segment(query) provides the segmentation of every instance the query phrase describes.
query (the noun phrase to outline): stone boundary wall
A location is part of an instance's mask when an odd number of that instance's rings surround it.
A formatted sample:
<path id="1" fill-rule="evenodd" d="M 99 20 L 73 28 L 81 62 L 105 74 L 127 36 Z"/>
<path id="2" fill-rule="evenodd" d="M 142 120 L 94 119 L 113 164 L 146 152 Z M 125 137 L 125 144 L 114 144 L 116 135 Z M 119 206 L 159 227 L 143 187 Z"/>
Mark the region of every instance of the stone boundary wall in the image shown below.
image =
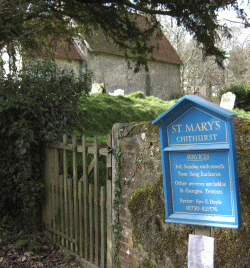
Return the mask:
<path id="1" fill-rule="evenodd" d="M 149 267 L 187 267 L 188 235 L 194 232 L 194 226 L 177 224 L 168 224 L 164 222 L 165 216 L 165 211 L 162 180 L 162 173 L 160 143 L 159 131 L 158 126 L 152 126 L 152 122 L 138 122 L 140 123 L 122 124 L 116 124 L 113 129 L 113 133 L 119 141 L 115 144 L 119 147 L 119 160 L 115 185 L 120 188 L 120 192 L 118 189 L 119 211 L 115 214 L 118 220 L 119 224 L 114 226 L 114 231 L 120 234 L 114 238 L 114 259 L 116 259 L 116 263 L 114 267 L 130 268 Z M 246 267 L 250 257 L 249 247 L 250 245 L 250 222 L 249 217 L 250 205 L 249 196 L 245 197 L 243 192 L 242 213 L 243 228 L 236 230 L 217 228 L 211 228 L 211 235 L 216 239 L 215 250 L 215 267 Z M 239 173 L 241 188 L 241 192 L 250 190 L 250 183 L 244 177 L 249 178 L 250 172 L 250 167 L 247 172 L 245 167 L 250 166 L 250 153 L 249 149 L 238 147 L 239 151 L 238 163 L 240 159 Z M 247 129 L 248 137 L 250 132 L 250 120 L 244 121 L 237 119 L 236 126 L 236 131 L 240 132 L 241 138 L 236 132 L 236 140 L 242 140 L 242 128 L 241 123 L 244 122 L 244 129 Z M 246 153 L 247 155 L 241 155 L 241 152 Z M 245 169 L 243 174 L 240 169 Z"/>

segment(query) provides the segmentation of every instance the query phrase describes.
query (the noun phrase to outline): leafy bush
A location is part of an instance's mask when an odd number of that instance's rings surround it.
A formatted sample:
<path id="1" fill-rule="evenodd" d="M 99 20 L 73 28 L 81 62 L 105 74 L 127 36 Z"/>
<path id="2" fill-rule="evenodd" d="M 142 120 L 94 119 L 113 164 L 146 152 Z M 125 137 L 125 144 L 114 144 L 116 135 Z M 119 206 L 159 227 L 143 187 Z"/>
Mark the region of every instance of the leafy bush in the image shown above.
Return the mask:
<path id="1" fill-rule="evenodd" d="M 238 115 L 237 116 L 242 118 L 249 119 L 250 121 L 250 111 L 248 112 L 245 111 L 241 109 L 241 110 L 237 108 L 232 111 L 234 112 Z"/>
<path id="2" fill-rule="evenodd" d="M 42 177 L 43 157 L 44 153 L 45 143 L 52 140 L 61 140 L 64 133 L 71 133 L 75 130 L 82 131 L 81 127 L 78 123 L 78 118 L 82 117 L 82 113 L 77 108 L 79 100 L 84 98 L 89 89 L 89 82 L 88 75 L 75 79 L 73 73 L 69 73 L 64 70 L 58 70 L 54 64 L 50 62 L 40 62 L 26 68 L 26 69 L 18 74 L 17 79 L 11 79 L 5 80 L 0 83 L 0 114 L 1 118 L 0 127 L 0 151 L 1 155 L 0 168 L 0 216 L 10 214 L 13 216 L 30 214 L 38 211 L 38 204 L 42 202 L 42 192 L 43 188 Z"/>
<path id="3" fill-rule="evenodd" d="M 250 85 L 246 84 L 240 85 L 232 85 L 221 92 L 221 96 L 222 95 L 227 92 L 231 92 L 235 94 L 236 95 L 235 108 L 242 109 L 246 111 L 250 111 Z"/>

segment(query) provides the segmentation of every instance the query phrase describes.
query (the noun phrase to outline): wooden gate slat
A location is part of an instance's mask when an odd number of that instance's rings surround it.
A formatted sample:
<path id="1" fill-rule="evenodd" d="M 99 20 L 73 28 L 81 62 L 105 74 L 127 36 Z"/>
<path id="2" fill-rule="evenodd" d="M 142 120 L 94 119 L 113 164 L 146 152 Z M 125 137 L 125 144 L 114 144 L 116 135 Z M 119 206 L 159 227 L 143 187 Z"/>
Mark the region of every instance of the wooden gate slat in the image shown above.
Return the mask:
<path id="1" fill-rule="evenodd" d="M 73 214 L 74 214 L 73 211 L 73 205 L 72 188 L 73 188 L 72 185 L 72 179 L 69 178 L 68 181 L 68 194 L 69 210 L 69 231 L 70 229 L 69 237 L 70 235 L 71 239 L 74 239 L 73 234 L 74 219 Z M 70 250 L 73 251 L 74 251 L 74 247 L 73 243 L 70 243 Z"/>
<path id="2" fill-rule="evenodd" d="M 89 231 L 90 239 L 89 246 L 90 254 L 90 258 L 89 258 L 92 263 L 94 262 L 94 236 L 93 219 L 93 185 L 91 184 L 89 184 Z"/>
<path id="3" fill-rule="evenodd" d="M 99 182 L 99 159 L 98 140 L 96 136 L 94 139 L 94 158 L 95 162 L 94 167 L 94 207 L 95 227 L 95 263 L 98 267 L 99 263 L 99 231 L 100 233 L 99 226 Z"/>
<path id="4" fill-rule="evenodd" d="M 64 209 L 65 217 L 64 215 L 65 221 L 65 235 L 68 236 L 69 236 L 69 215 L 68 210 L 69 206 L 68 199 L 68 189 L 67 185 L 68 177 L 68 171 L 67 154 L 67 150 L 65 149 L 63 149 L 63 167 L 64 191 Z M 67 134 L 63 135 L 63 145 L 67 145 Z M 67 239 L 66 242 L 65 246 L 69 249 L 69 242 Z"/>
<path id="5" fill-rule="evenodd" d="M 58 149 L 55 149 L 55 166 L 54 175 L 55 185 L 55 215 L 54 213 L 55 221 L 55 229 L 58 230 L 59 228 L 59 223 L 60 225 L 59 218 L 59 184 L 59 154 Z M 56 235 L 58 236 L 56 238 L 57 242 L 60 241 L 60 236 Z"/>
<path id="6" fill-rule="evenodd" d="M 45 204 L 46 209 L 42 212 L 48 233 L 55 242 L 59 243 L 74 253 L 85 259 L 86 262 L 92 263 L 93 267 L 112 267 L 112 183 L 111 176 L 107 176 L 106 186 L 99 186 L 99 161 L 105 154 L 107 157 L 106 166 L 111 171 L 112 157 L 108 152 L 108 148 L 100 147 L 96 136 L 92 144 L 86 142 L 86 137 L 82 136 L 82 145 L 77 145 L 76 135 L 72 136 L 72 144 L 68 144 L 68 138 L 65 134 L 63 137 L 63 143 L 57 143 L 49 144 L 46 157 L 45 178 L 46 201 Z M 82 155 L 82 164 L 83 170 L 82 177 L 78 179 L 77 167 L 78 163 L 77 159 L 79 151 Z M 72 163 L 73 172 L 73 176 L 69 178 L 68 167 L 68 163 Z M 88 154 L 93 154 L 93 161 L 88 165 Z M 109 135 L 107 145 L 111 148 L 111 135 Z M 90 175 L 94 177 L 93 183 L 89 183 Z M 72 160 L 68 158 L 71 150 Z M 59 162 L 62 161 L 62 166 Z"/>
<path id="7" fill-rule="evenodd" d="M 89 255 L 89 244 L 88 237 L 89 239 L 88 224 L 88 188 L 89 190 L 88 181 L 87 162 L 87 153 L 86 138 L 84 135 L 82 138 L 82 145 L 83 149 L 82 153 L 83 163 L 83 174 L 84 192 L 84 236 L 85 234 L 84 241 L 84 255 L 85 259 L 88 259 Z"/>
<path id="8" fill-rule="evenodd" d="M 77 242 L 77 244 L 75 246 L 74 252 L 78 254 L 79 254 L 79 247 L 78 243 L 79 239 L 79 215 L 78 192 L 78 187 L 77 168 L 77 139 L 75 134 L 73 137 L 73 198 L 74 216 L 74 220 L 73 237 Z"/>
<path id="9" fill-rule="evenodd" d="M 84 237 L 83 214 L 83 183 L 81 179 L 78 184 L 78 188 L 79 204 L 79 255 L 82 257 L 84 257 L 84 249 L 83 245 L 84 241 Z"/>
<path id="10" fill-rule="evenodd" d="M 105 191 L 105 187 L 103 186 L 101 186 L 100 197 L 101 215 L 101 250 L 101 258 L 100 264 L 102 268 L 106 267 L 105 266 L 105 262 L 106 258 L 105 259 L 106 253 L 106 229 L 105 214 L 106 210 L 105 207 L 106 201 L 105 203 L 106 198 Z"/>
<path id="11" fill-rule="evenodd" d="M 55 153 L 56 149 L 54 149 L 53 152 L 53 164 L 52 169 L 53 169 L 51 178 L 52 186 L 52 228 L 55 228 L 55 222 L 56 206 L 56 197 L 55 180 Z M 53 233 L 53 240 L 56 241 L 56 235 L 57 234 Z"/>
<path id="12" fill-rule="evenodd" d="M 59 231 L 64 234 L 65 227 L 64 224 L 64 209 L 63 194 L 64 194 L 63 191 L 63 175 L 60 175 L 59 179 L 60 193 L 60 220 L 61 222 Z M 65 241 L 64 237 L 61 238 L 62 244 L 64 247 L 65 245 Z"/>

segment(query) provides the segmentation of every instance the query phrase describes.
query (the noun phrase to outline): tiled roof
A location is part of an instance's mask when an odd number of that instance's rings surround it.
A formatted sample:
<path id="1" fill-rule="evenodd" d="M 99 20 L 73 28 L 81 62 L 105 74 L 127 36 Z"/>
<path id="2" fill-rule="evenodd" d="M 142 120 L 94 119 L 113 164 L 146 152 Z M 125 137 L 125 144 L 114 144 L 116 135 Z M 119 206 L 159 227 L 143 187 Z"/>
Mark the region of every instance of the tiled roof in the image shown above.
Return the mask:
<path id="1" fill-rule="evenodd" d="M 46 52 L 44 48 L 43 48 L 41 53 L 37 52 L 38 51 L 31 53 L 37 56 L 46 56 L 51 56 L 57 58 L 67 59 L 76 60 L 84 60 L 84 55 L 82 50 L 77 41 L 72 44 L 69 43 L 64 41 L 57 41 L 56 48 L 53 49 L 53 51 L 47 52 Z"/>
<path id="2" fill-rule="evenodd" d="M 154 46 L 154 49 L 152 55 L 155 60 L 170 63 L 181 65 L 182 65 L 182 61 L 181 60 L 172 46 L 163 33 L 161 37 L 157 38 L 157 34 L 155 33 L 151 38 L 149 42 L 149 46 Z M 124 55 L 124 54 L 115 43 L 111 41 L 105 36 L 104 32 L 100 30 L 100 31 L 96 32 L 90 37 L 86 37 L 86 40 L 91 50 L 95 52 L 99 52 L 116 55 Z M 145 19 L 141 16 L 139 18 L 139 22 L 142 27 L 146 27 L 144 24 L 146 23 Z"/>
<path id="3" fill-rule="evenodd" d="M 55 55 L 54 56 L 58 58 L 70 59 L 75 60 L 84 60 L 84 56 L 80 49 L 79 48 L 76 43 L 72 44 L 71 44 L 64 42 L 59 44 L 57 44 L 57 47 L 55 51 Z"/>
<path id="4" fill-rule="evenodd" d="M 124 56 L 124 52 L 112 41 L 108 39 L 102 30 L 94 32 L 91 36 L 85 37 L 84 42 L 86 43 L 81 45 L 78 40 L 71 45 L 65 42 L 58 42 L 54 55 L 54 57 L 58 58 L 62 58 L 76 60 L 84 60 L 83 46 L 86 44 L 88 49 L 93 52 L 97 52 L 109 54 L 116 55 Z M 152 55 L 155 60 L 170 63 L 181 65 L 182 61 L 181 60 L 172 46 L 163 33 L 161 37 L 157 38 L 156 32 L 151 38 L 149 42 L 149 46 L 154 46 L 154 49 Z M 147 27 L 145 18 L 139 15 L 138 20 L 141 27 Z M 43 51 L 43 55 L 45 54 Z"/>

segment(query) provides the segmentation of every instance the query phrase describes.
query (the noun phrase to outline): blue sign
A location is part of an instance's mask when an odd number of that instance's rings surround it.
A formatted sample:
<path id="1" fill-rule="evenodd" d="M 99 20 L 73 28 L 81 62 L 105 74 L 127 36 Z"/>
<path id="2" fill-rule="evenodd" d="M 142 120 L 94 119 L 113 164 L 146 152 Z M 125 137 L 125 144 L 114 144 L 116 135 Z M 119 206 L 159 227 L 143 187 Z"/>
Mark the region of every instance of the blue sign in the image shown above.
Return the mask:
<path id="1" fill-rule="evenodd" d="M 239 190 L 234 128 L 234 122 L 235 114 L 203 99 L 196 96 L 185 96 L 173 106 L 154 121 L 153 124 L 159 124 L 161 144 L 164 187 L 166 218 L 166 222 L 198 225 L 218 227 L 239 228 L 241 224 Z"/>
<path id="2" fill-rule="evenodd" d="M 171 124 L 167 127 L 169 141 L 168 142 L 169 146 L 176 145 L 201 144 L 227 143 L 227 135 L 226 122 L 217 118 L 194 107 L 192 108 Z"/>

